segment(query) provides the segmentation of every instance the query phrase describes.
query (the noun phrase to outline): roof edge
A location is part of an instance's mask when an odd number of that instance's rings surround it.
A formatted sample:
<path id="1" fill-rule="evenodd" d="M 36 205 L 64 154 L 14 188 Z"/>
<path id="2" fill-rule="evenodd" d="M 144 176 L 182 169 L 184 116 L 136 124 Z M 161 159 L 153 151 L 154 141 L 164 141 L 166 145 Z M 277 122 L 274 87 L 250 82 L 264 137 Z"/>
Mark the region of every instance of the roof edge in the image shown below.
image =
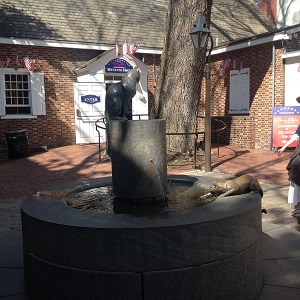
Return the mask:
<path id="1" fill-rule="evenodd" d="M 233 41 L 226 45 L 216 47 L 212 50 L 211 55 L 216 55 L 222 53 L 236 50 L 271 42 L 290 39 L 293 32 L 300 30 L 299 24 L 297 25 L 291 26 L 279 29 L 275 31 L 269 32 L 254 36 L 252 36 L 242 39 Z M 93 44 L 70 42 L 64 41 L 28 39 L 18 38 L 10 38 L 0 37 L 0 44 L 20 45 L 37 46 L 46 47 L 69 48 L 81 49 L 98 50 L 103 50 L 105 51 L 113 49 L 116 45 Z M 151 48 L 141 47 L 135 52 L 139 53 L 150 54 L 162 54 L 162 49 L 158 48 Z"/>
<path id="2" fill-rule="evenodd" d="M 108 45 L 94 44 L 80 43 L 63 41 L 47 40 L 30 39 L 18 38 L 10 38 L 0 37 L 0 44 L 20 45 L 35 46 L 46 47 L 69 48 L 81 49 L 96 50 L 104 50 L 104 51 L 113 49 L 116 45 Z M 162 53 L 162 49 L 156 48 L 144 48 L 140 47 L 136 52 L 139 53 L 156 54 L 160 54 Z"/>
<path id="3" fill-rule="evenodd" d="M 250 47 L 268 43 L 271 43 L 276 41 L 287 40 L 291 39 L 291 35 L 288 34 L 283 31 L 279 32 L 277 31 L 269 34 L 264 34 L 260 36 L 254 36 L 244 39 L 236 41 L 224 46 L 217 47 L 212 50 L 211 55 L 215 55 L 236 50 L 244 49 Z"/>

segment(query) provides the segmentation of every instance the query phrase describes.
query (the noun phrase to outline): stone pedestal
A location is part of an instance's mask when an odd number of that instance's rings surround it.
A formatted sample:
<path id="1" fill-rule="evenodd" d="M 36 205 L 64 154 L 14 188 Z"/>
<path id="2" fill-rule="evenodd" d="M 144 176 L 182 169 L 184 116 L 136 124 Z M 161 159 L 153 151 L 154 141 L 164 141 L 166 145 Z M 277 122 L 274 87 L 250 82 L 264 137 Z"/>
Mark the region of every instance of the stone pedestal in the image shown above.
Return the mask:
<path id="1" fill-rule="evenodd" d="M 166 127 L 165 120 L 140 120 L 130 121 L 112 120 L 110 123 L 110 141 L 112 164 L 113 192 L 115 196 L 130 199 L 139 199 L 140 202 L 151 201 L 155 201 L 165 196 L 168 192 L 167 183 L 167 165 L 166 142 Z"/>

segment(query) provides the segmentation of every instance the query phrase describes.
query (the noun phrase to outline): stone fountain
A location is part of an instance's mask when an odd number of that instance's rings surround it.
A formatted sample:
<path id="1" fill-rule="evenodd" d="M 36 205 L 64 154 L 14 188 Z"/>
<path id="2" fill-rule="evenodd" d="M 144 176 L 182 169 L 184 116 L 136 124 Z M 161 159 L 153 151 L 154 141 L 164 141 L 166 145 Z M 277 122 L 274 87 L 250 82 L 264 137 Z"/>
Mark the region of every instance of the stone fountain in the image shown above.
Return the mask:
<path id="1" fill-rule="evenodd" d="M 170 184 L 183 184 L 187 188 L 179 195 L 185 203 L 190 203 L 188 197 L 201 188 L 207 189 L 214 179 L 206 175 L 200 182 L 197 177 L 185 176 L 167 176 L 165 120 L 129 121 L 115 120 L 111 122 L 111 134 L 112 177 L 94 179 L 52 187 L 40 192 L 37 196 L 24 202 L 21 208 L 24 251 L 24 269 L 27 298 L 35 300 L 75 299 L 128 299 L 132 300 L 175 299 L 254 299 L 261 289 L 263 277 L 261 243 L 261 199 L 259 194 L 246 194 L 217 199 L 205 205 L 197 205 L 197 200 L 183 210 L 170 209 L 168 202 L 168 193 Z M 96 188 L 104 190 L 112 185 L 113 200 L 111 213 L 88 211 L 74 208 L 81 193 Z M 142 212 L 135 212 L 137 207 L 143 207 Z"/>
<path id="2" fill-rule="evenodd" d="M 261 200 L 259 194 L 246 194 L 222 198 L 200 200 L 202 194 L 206 194 L 213 180 L 207 176 L 200 182 L 196 177 L 167 175 L 166 147 L 166 128 L 164 120 L 129 121 L 125 119 L 127 105 L 136 92 L 136 85 L 141 77 L 137 68 L 128 72 L 121 81 L 110 86 L 107 91 L 105 102 L 108 139 L 108 153 L 112 159 L 112 178 L 103 178 L 70 183 L 65 185 L 55 186 L 39 192 L 37 196 L 24 202 L 21 206 L 24 255 L 24 266 L 26 293 L 30 300 L 41 300 L 68 299 L 72 300 L 95 299 L 113 300 L 124 299 L 137 300 L 170 299 L 254 299 L 261 289 L 262 284 L 261 223 Z"/>

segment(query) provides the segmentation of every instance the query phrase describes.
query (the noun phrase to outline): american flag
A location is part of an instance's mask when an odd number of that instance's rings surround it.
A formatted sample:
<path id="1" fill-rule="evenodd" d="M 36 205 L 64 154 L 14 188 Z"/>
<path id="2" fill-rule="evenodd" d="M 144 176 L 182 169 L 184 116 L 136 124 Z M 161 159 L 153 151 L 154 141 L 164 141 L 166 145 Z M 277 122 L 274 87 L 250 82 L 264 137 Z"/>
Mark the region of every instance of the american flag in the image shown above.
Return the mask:
<path id="1" fill-rule="evenodd" d="M 6 61 L 0 60 L 0 68 L 4 68 L 6 64 Z"/>
<path id="2" fill-rule="evenodd" d="M 10 62 L 10 60 L 8 57 L 6 61 L 4 60 L 0 60 L 0 68 L 4 68 L 6 66 L 7 68 Z"/>
<path id="3" fill-rule="evenodd" d="M 232 59 L 228 58 L 224 61 L 223 62 L 220 67 L 219 75 L 221 76 L 225 76 L 225 72 L 228 67 L 229 67 L 231 60 Z"/>
<path id="4" fill-rule="evenodd" d="M 29 58 L 27 55 L 24 59 L 25 67 L 28 69 L 26 70 L 33 71 L 35 67 L 35 61 L 36 63 L 35 59 L 29 59 Z"/>
<path id="5" fill-rule="evenodd" d="M 128 44 L 126 38 L 125 40 L 122 47 L 123 51 L 123 55 L 129 54 L 129 49 Z"/>
<path id="6" fill-rule="evenodd" d="M 134 45 L 135 44 L 133 40 L 130 44 L 129 49 L 129 54 L 134 55 L 139 47 Z"/>
<path id="7" fill-rule="evenodd" d="M 119 55 L 119 48 L 118 41 L 116 41 L 115 49 L 116 53 L 116 57 L 117 56 Z"/>
<path id="8" fill-rule="evenodd" d="M 236 68 L 237 60 L 238 59 L 234 58 L 233 63 L 233 68 L 235 71 Z"/>
<path id="9" fill-rule="evenodd" d="M 17 69 L 19 65 L 19 59 L 17 54 L 16 56 L 16 65 Z"/>
<path id="10" fill-rule="evenodd" d="M 227 58 L 224 63 L 224 68 L 227 69 L 229 67 L 231 60 L 230 58 Z"/>

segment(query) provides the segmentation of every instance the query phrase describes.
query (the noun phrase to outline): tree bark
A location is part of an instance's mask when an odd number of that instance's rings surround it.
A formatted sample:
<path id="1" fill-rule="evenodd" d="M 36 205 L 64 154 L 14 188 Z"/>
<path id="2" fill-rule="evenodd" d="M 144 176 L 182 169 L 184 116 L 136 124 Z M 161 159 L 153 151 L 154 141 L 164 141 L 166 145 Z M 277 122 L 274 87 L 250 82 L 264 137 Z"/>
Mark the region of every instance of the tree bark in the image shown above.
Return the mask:
<path id="1" fill-rule="evenodd" d="M 205 64 L 205 57 L 206 49 L 195 49 L 191 40 L 189 33 L 193 25 L 200 10 L 206 18 L 208 24 L 210 24 L 210 20 L 212 0 L 170 0 L 167 13 L 164 44 L 159 74 L 155 94 L 154 103 L 151 114 L 151 118 L 157 118 L 166 119 L 167 129 L 167 133 L 190 133 L 196 131 L 197 115 L 200 97 L 200 86 L 202 70 Z M 169 135 L 167 141 L 169 147 L 184 152 L 190 151 L 193 147 L 193 142 L 196 135 Z"/>

